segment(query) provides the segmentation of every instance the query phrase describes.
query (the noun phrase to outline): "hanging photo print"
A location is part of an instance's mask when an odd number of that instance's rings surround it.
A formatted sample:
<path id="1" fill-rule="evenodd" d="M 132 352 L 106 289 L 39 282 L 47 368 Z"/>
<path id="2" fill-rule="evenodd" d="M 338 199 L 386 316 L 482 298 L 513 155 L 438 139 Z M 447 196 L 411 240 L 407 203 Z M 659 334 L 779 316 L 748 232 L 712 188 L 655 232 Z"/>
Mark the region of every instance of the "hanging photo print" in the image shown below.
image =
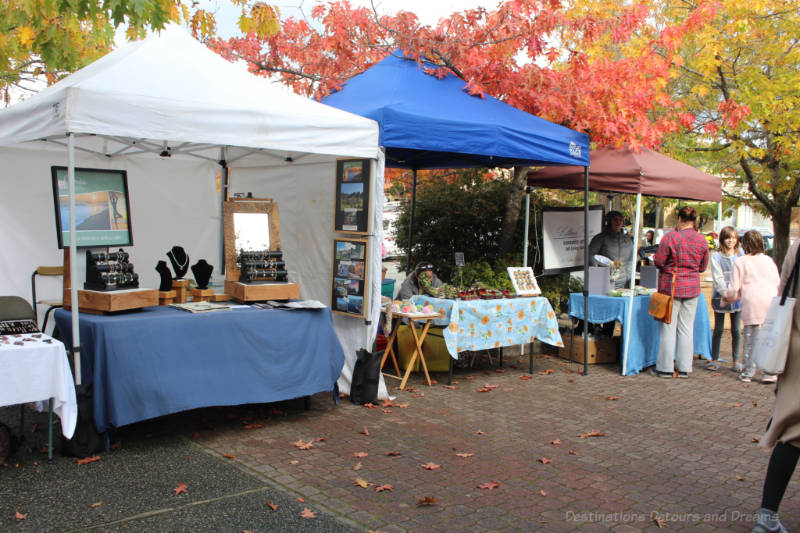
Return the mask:
<path id="1" fill-rule="evenodd" d="M 353 316 L 360 317 L 365 317 L 364 301 L 366 283 L 367 245 L 367 239 L 333 239 L 333 274 L 331 300 L 331 311 Z"/>
<path id="2" fill-rule="evenodd" d="M 370 160 L 366 159 L 337 160 L 336 187 L 335 225 L 334 231 L 344 233 L 367 234 L 369 229 L 370 181 Z"/>

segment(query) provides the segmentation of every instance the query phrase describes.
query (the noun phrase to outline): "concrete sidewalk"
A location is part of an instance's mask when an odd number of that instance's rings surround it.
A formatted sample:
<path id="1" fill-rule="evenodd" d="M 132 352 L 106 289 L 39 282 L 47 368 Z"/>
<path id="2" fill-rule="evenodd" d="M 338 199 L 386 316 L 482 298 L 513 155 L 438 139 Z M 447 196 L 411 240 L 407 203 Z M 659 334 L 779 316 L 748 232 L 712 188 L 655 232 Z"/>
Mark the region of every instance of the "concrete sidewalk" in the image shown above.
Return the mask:
<path id="1" fill-rule="evenodd" d="M 619 365 L 591 365 L 588 377 L 579 374 L 582 368 L 548 356 L 537 356 L 534 376 L 527 375 L 527 359 L 510 358 L 500 373 L 489 369 L 457 371 L 452 388 L 445 387 L 446 374 L 434 375 L 441 382 L 429 387 L 415 374 L 407 391 L 392 391 L 396 400 L 371 407 L 356 406 L 345 400 L 335 407 L 326 393 L 315 396 L 307 412 L 301 402 L 198 410 L 121 428 L 111 436 L 122 448 L 101 454 L 99 461 L 81 465 L 57 454 L 52 465 L 38 448 L 47 440 L 43 428 L 27 434 L 28 446 L 0 471 L 0 530 L 7 531 L 434 531 L 749 531 L 754 524 L 769 452 L 756 446 L 771 412 L 774 386 L 739 383 L 728 365 L 714 373 L 704 370 L 705 362 L 695 359 L 695 370 L 687 380 L 619 376 Z M 800 529 L 800 483 L 790 483 L 780 514 L 789 531 Z M 304 507 L 318 514 L 316 519 L 299 518 Z M 17 409 L 0 409 L 0 419 L 7 421 Z M 187 494 L 173 494 L 180 481 L 187 484 Z M 15 510 L 27 515 L 23 521 L 14 518 Z"/>

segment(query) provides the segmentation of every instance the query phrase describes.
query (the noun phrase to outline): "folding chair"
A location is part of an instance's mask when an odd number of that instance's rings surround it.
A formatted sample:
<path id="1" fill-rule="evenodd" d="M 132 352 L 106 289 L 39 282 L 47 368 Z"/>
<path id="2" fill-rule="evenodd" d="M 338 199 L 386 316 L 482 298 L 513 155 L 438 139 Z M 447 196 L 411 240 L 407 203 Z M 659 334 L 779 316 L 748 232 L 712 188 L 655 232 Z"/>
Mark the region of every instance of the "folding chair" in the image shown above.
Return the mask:
<path id="1" fill-rule="evenodd" d="M 52 277 L 61 276 L 63 281 L 63 276 L 64 270 L 63 266 L 39 266 L 33 273 L 31 277 L 32 296 L 31 303 L 36 316 L 36 310 L 38 305 L 43 305 L 47 306 L 41 331 L 45 332 L 47 323 L 50 313 L 54 310 L 63 306 L 63 298 L 53 299 L 47 299 L 37 300 L 36 293 L 36 280 L 37 276 L 50 276 Z M 35 316 L 34 320 L 38 321 Z"/>

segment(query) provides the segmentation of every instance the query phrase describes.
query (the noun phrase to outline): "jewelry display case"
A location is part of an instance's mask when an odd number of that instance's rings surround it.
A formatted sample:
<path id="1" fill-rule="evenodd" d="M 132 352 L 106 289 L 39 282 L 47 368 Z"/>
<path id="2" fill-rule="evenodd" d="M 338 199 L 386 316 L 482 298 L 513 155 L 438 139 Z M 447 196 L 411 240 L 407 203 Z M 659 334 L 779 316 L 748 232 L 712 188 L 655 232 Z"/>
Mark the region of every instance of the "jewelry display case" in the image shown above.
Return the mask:
<path id="1" fill-rule="evenodd" d="M 238 302 L 245 302 L 299 298 L 300 292 L 299 284 L 288 281 L 288 272 L 281 248 L 280 238 L 278 205 L 270 199 L 246 198 L 233 198 L 223 204 L 223 222 L 226 272 L 225 292 Z"/>

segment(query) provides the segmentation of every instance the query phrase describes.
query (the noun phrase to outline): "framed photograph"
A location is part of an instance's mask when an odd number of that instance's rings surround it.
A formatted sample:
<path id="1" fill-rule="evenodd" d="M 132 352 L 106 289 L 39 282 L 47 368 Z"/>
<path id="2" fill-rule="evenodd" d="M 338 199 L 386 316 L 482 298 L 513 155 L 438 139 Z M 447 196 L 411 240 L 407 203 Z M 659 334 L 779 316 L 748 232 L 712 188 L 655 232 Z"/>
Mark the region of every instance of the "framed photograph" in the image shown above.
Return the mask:
<path id="1" fill-rule="evenodd" d="M 541 291 L 536 280 L 531 267 L 506 267 L 516 294 L 520 296 L 537 296 L 541 295 Z"/>
<path id="2" fill-rule="evenodd" d="M 369 234 L 370 188 L 371 184 L 370 177 L 370 159 L 347 159 L 337 161 L 335 199 L 336 203 L 334 217 L 334 232 L 360 234 Z"/>
<path id="3" fill-rule="evenodd" d="M 367 239 L 333 239 L 331 298 L 331 308 L 333 312 L 358 317 L 365 317 L 364 301 L 367 284 L 366 267 L 368 259 L 367 254 Z"/>
<path id="4" fill-rule="evenodd" d="M 127 174 L 125 170 L 112 170 L 81 168 L 75 168 L 75 197 L 76 245 L 83 248 L 92 247 L 132 246 L 133 242 L 130 215 L 130 205 L 127 182 Z M 58 245 L 62 249 L 70 246 L 69 219 L 69 197 L 66 167 L 52 166 L 51 171 Z"/>

